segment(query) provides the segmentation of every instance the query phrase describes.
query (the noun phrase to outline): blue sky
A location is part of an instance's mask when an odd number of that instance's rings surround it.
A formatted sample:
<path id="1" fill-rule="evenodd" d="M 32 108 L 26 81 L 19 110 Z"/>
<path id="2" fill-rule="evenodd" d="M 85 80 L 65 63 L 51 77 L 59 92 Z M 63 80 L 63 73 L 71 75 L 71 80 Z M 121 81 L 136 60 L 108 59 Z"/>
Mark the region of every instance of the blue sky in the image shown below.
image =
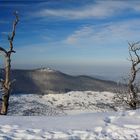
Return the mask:
<path id="1" fill-rule="evenodd" d="M 128 46 L 127 42 L 138 41 L 140 40 L 140 1 L 136 0 L 131 1 L 129 0 L 43 0 L 36 0 L 32 1 L 28 0 L 9 0 L 0 1 L 0 45 L 6 48 L 8 47 L 7 34 L 10 34 L 12 22 L 14 18 L 12 15 L 13 11 L 18 11 L 20 18 L 20 22 L 17 28 L 17 31 L 14 43 L 16 52 L 12 58 L 13 68 L 32 68 L 44 66 L 45 67 L 49 66 L 56 69 L 72 74 L 104 75 L 118 73 L 124 71 L 129 62 L 127 61 L 128 55 Z"/>

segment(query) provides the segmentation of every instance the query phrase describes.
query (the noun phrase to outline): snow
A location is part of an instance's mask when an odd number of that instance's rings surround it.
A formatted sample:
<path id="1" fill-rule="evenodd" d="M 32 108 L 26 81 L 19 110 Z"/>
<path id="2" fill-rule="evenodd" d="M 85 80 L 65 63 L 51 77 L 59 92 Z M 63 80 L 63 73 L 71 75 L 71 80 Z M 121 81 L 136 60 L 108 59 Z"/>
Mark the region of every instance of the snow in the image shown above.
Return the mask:
<path id="1" fill-rule="evenodd" d="M 83 140 L 92 139 L 90 140 L 97 139 L 105 139 L 109 140 L 116 139 L 133 139 L 137 140 L 140 139 L 140 110 L 135 110 L 137 111 L 132 111 L 133 112 L 131 115 L 131 111 L 116 112 L 111 112 L 89 113 L 83 113 L 75 115 L 57 116 L 53 117 L 41 116 L 0 116 L 0 139 L 36 139 L 42 140 L 44 139 L 53 140 L 57 139 L 66 140 Z"/>
<path id="2" fill-rule="evenodd" d="M 39 69 L 38 70 L 38 71 L 43 72 L 54 72 L 56 71 L 50 68 L 41 68 Z"/>
<path id="3" fill-rule="evenodd" d="M 10 98 L 10 105 L 9 109 L 8 116 L 0 116 L 0 140 L 15 139 L 25 139 L 30 140 L 34 139 L 41 140 L 85 140 L 104 139 L 108 140 L 117 139 L 133 139 L 137 140 L 140 139 L 140 110 L 132 110 L 126 111 L 124 107 L 122 109 L 120 104 L 114 103 L 114 98 L 115 94 L 108 92 L 102 92 L 86 91 L 82 92 L 78 91 L 73 91 L 65 94 L 54 94 L 42 95 L 26 94 L 12 95 Z"/>
<path id="4" fill-rule="evenodd" d="M 10 103 L 9 114 L 7 115 L 39 115 L 54 116 L 58 115 L 75 114 L 83 113 L 88 112 L 86 113 L 93 112 L 100 112 L 113 111 L 120 110 L 120 104 L 118 104 L 114 103 L 114 98 L 115 94 L 110 92 L 102 92 L 86 91 L 80 92 L 82 91 L 71 91 L 71 92 L 60 94 L 49 94 L 45 95 L 33 94 L 28 94 L 12 95 L 10 98 Z M 15 105 L 16 103 L 16 107 Z"/>

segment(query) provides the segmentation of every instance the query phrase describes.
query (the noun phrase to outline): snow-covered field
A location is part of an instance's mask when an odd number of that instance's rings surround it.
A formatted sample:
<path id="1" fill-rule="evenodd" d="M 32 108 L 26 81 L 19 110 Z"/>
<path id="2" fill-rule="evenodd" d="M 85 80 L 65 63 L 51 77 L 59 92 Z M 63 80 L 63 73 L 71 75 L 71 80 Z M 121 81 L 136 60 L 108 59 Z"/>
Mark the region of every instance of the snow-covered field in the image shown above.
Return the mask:
<path id="1" fill-rule="evenodd" d="M 30 139 L 35 140 L 86 140 L 100 140 L 98 139 L 105 140 L 124 140 L 122 139 L 131 140 L 136 140 L 140 139 L 140 110 L 136 110 L 138 111 L 107 112 L 91 113 L 83 113 L 83 114 L 54 117 L 36 116 L 5 116 L 7 117 L 1 116 L 0 119 L 0 139 L 5 139 L 3 140 L 12 139 L 22 139 L 26 140 Z"/>
<path id="2" fill-rule="evenodd" d="M 114 102 L 114 93 L 107 92 L 103 92 L 83 91 L 85 92 L 77 91 L 73 91 L 63 94 L 50 94 L 46 95 L 26 94 L 14 95 L 10 97 L 10 101 L 9 114 L 7 115 L 28 115 L 39 115 L 54 116 L 58 115 L 75 114 L 84 112 L 97 112 L 114 111 L 119 110 L 121 109 L 121 105 Z"/>
<path id="3" fill-rule="evenodd" d="M 10 104 L 8 116 L 0 116 L 0 140 L 3 139 L 5 140 L 10 139 L 17 139 L 46 140 L 89 140 L 100 139 L 104 140 L 105 139 L 109 140 L 116 139 L 114 140 L 125 139 L 136 140 L 140 139 L 140 110 L 132 111 L 124 111 L 125 107 L 121 108 L 120 102 L 116 103 L 114 102 L 114 98 L 115 94 L 107 92 L 97 92 L 89 91 L 81 92 L 75 91 L 77 92 L 69 92 L 65 94 L 56 94 L 40 95 L 26 94 L 12 95 L 10 98 Z"/>

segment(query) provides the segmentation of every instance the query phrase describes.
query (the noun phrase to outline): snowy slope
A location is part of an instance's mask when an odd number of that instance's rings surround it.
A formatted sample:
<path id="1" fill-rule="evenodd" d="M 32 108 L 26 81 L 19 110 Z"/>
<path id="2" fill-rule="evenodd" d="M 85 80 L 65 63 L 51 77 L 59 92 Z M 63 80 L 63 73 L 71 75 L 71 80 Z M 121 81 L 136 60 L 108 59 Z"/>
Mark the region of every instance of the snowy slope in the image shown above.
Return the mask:
<path id="1" fill-rule="evenodd" d="M 39 115 L 54 116 L 58 115 L 60 116 L 68 114 L 75 114 L 83 112 L 97 112 L 114 111 L 119 110 L 121 106 L 118 104 L 114 103 L 114 98 L 115 94 L 113 93 L 108 92 L 104 92 L 84 91 L 85 92 L 77 91 L 72 91 L 74 92 L 69 92 L 65 94 L 50 94 L 46 95 L 28 94 L 12 95 L 10 98 L 10 102 L 9 111 L 8 115 L 27 115 L 25 116 L 32 115 Z"/>
<path id="2" fill-rule="evenodd" d="M 140 139 L 140 110 L 136 110 L 138 111 L 115 112 L 101 113 L 87 113 L 76 115 L 72 115 L 57 117 L 53 117 L 25 116 L 0 116 L 0 139 L 27 139 L 42 140 L 46 139 L 51 140 L 86 140 L 103 139 L 110 140 L 115 139 L 120 140 L 118 139 L 124 140 L 122 139 L 136 140 Z"/>
<path id="3" fill-rule="evenodd" d="M 24 94 L 12 95 L 10 98 L 10 106 L 8 114 L 13 116 L 0 116 L 0 140 L 14 139 L 39 140 L 89 140 L 100 139 L 111 140 L 113 139 L 118 140 L 129 139 L 136 140 L 140 139 L 140 110 L 132 111 L 123 111 L 121 107 L 119 103 L 118 104 L 114 103 L 114 98 L 115 94 L 108 92 L 101 92 L 87 91 L 81 92 L 78 91 L 74 92 L 69 92 L 65 94 L 52 94 L 44 95 Z M 115 110 L 122 110 L 117 112 Z M 26 115 L 24 116 L 18 116 L 20 115 Z"/>

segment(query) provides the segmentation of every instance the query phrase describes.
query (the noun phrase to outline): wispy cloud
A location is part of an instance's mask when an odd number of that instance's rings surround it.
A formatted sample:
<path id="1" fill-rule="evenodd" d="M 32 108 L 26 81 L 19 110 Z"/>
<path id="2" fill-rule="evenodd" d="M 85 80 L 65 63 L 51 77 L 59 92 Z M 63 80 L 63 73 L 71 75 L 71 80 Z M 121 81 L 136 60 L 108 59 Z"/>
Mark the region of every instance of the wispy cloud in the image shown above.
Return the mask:
<path id="1" fill-rule="evenodd" d="M 77 42 L 79 40 L 83 38 L 85 39 L 86 38 L 92 35 L 93 33 L 93 27 L 91 26 L 85 26 L 81 28 L 82 29 L 77 30 L 71 35 L 66 38 L 65 42 L 68 43 L 72 44 Z"/>
<path id="2" fill-rule="evenodd" d="M 118 44 L 119 42 L 134 41 L 138 39 L 139 39 L 140 29 L 140 20 L 132 20 L 130 21 L 126 21 L 115 23 L 110 23 L 98 25 L 86 26 L 82 27 L 74 32 L 66 38 L 64 42 L 68 44 L 74 44 L 78 46 L 81 46 L 77 44 L 81 44 L 81 45 L 85 43 L 92 45 L 93 44 L 99 45 L 107 43 L 116 43 Z"/>
<path id="3" fill-rule="evenodd" d="M 70 9 L 52 9 L 44 8 L 39 11 L 35 14 L 34 12 L 34 14 L 39 17 L 60 17 L 70 19 L 79 19 L 92 18 L 90 17 L 97 18 L 103 18 L 121 13 L 121 12 L 125 12 L 122 10 L 131 10 L 135 11 L 140 12 L 140 8 L 139 3 L 138 1 L 127 1 L 129 2 L 123 1 L 97 1 L 96 3 L 92 3 L 83 7 L 74 8 Z"/>

